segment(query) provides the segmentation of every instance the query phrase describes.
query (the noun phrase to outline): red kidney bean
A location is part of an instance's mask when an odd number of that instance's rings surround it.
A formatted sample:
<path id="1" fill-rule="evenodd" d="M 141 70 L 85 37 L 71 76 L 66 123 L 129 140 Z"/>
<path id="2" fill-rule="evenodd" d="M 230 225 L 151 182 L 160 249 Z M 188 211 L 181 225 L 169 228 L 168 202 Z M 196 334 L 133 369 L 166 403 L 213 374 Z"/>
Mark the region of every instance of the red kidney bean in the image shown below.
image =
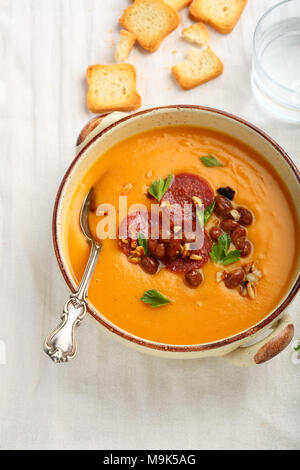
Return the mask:
<path id="1" fill-rule="evenodd" d="M 210 232 L 210 237 L 214 240 L 216 241 L 222 234 L 223 233 L 219 226 L 213 226 L 210 231 L 209 234 Z"/>
<path id="2" fill-rule="evenodd" d="M 238 248 L 241 243 L 244 243 L 247 235 L 247 232 L 245 228 L 239 226 L 239 227 L 234 230 L 231 235 L 231 239 L 234 245 Z"/>
<path id="3" fill-rule="evenodd" d="M 248 226 L 252 224 L 253 220 L 253 216 L 251 212 L 247 209 L 243 207 L 238 207 L 237 210 L 239 212 L 240 216 L 239 222 L 241 225 Z"/>
<path id="4" fill-rule="evenodd" d="M 181 240 L 177 239 L 171 239 L 173 240 L 169 240 L 166 246 L 166 256 L 171 259 L 175 259 L 177 256 L 178 255 L 181 243 Z"/>
<path id="5" fill-rule="evenodd" d="M 203 277 L 200 271 L 196 270 L 193 270 L 185 274 L 185 278 L 189 286 L 194 288 L 200 286 L 200 285 L 203 281 Z"/>
<path id="6" fill-rule="evenodd" d="M 152 240 L 151 237 L 148 241 L 148 247 L 149 253 L 159 259 L 163 258 L 165 256 L 166 250 L 165 245 L 157 240 Z"/>
<path id="7" fill-rule="evenodd" d="M 239 286 L 245 279 L 245 273 L 243 269 L 242 268 L 238 268 L 233 271 L 226 274 L 225 281 L 224 280 L 225 286 L 229 289 L 233 289 Z"/>
<path id="8" fill-rule="evenodd" d="M 154 239 L 149 239 L 148 242 L 148 249 L 151 254 L 155 255 L 155 252 L 158 245 L 158 240 Z"/>
<path id="9" fill-rule="evenodd" d="M 161 259 L 165 256 L 165 247 L 164 243 L 158 243 L 158 244 L 156 248 L 155 254 L 156 258 Z"/>
<path id="10" fill-rule="evenodd" d="M 249 256 L 252 250 L 252 246 L 250 242 L 247 240 L 244 242 L 244 246 L 240 248 L 241 252 L 241 257 L 243 257 L 244 258 Z"/>
<path id="11" fill-rule="evenodd" d="M 161 259 L 165 256 L 165 251 L 166 251 L 164 243 L 161 243 L 157 240 L 148 239 L 148 247 L 150 254 L 151 254 L 156 257 L 156 258 Z"/>
<path id="12" fill-rule="evenodd" d="M 220 225 L 223 230 L 224 231 L 229 234 L 231 234 L 234 230 L 238 228 L 239 226 L 238 222 L 235 221 L 231 219 L 226 219 L 222 221 Z"/>
<path id="13" fill-rule="evenodd" d="M 216 214 L 224 218 L 230 215 L 230 211 L 231 211 L 233 207 L 231 201 L 226 198 L 220 195 L 217 195 L 215 199 L 215 206 L 214 210 Z"/>
<path id="14" fill-rule="evenodd" d="M 144 269 L 146 273 L 153 275 L 158 271 L 159 263 L 154 257 L 149 256 L 145 256 L 141 258 L 141 265 L 143 269 Z"/>
<path id="15" fill-rule="evenodd" d="M 238 239 L 237 239 L 235 243 L 235 246 L 237 249 L 242 251 L 244 248 L 246 243 L 246 239 L 243 237 Z"/>

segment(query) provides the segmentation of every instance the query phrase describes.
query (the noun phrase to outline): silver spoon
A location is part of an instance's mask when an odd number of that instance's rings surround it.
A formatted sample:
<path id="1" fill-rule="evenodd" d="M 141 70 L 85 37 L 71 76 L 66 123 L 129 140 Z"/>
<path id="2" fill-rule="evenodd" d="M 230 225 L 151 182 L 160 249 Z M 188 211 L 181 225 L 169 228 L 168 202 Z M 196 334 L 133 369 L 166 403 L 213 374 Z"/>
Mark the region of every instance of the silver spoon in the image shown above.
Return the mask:
<path id="1" fill-rule="evenodd" d="M 89 259 L 81 282 L 76 292 L 70 295 L 70 299 L 65 304 L 61 318 L 62 320 L 58 326 L 46 339 L 44 345 L 44 352 L 56 363 L 63 363 L 72 360 L 75 356 L 77 351 L 76 332 L 76 327 L 79 326 L 87 311 L 87 294 L 91 279 L 102 248 L 102 244 L 94 240 L 89 229 L 88 219 L 88 215 L 90 207 L 92 194 L 93 190 L 91 188 L 82 206 L 80 216 L 80 223 L 81 229 L 86 238 L 91 243 L 91 250 Z"/>

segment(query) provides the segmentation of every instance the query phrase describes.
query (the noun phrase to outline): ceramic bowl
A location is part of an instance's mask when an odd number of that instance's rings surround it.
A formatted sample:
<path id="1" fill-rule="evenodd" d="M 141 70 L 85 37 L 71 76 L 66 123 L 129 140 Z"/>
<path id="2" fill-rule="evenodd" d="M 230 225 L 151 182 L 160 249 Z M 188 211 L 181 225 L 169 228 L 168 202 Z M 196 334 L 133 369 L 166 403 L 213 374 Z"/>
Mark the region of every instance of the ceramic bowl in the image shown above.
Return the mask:
<path id="1" fill-rule="evenodd" d="M 299 223 L 300 223 L 300 177 L 297 168 L 285 151 L 271 138 L 258 128 L 236 116 L 219 110 L 198 106 L 178 106 L 154 108 L 129 115 L 122 113 L 115 113 L 95 118 L 83 128 L 77 143 L 77 155 L 64 176 L 58 192 L 54 210 L 53 223 L 53 237 L 56 256 L 65 281 L 73 292 L 77 288 L 68 264 L 65 234 L 65 222 L 73 193 L 87 169 L 109 148 L 119 142 L 137 133 L 160 127 L 179 125 L 189 125 L 210 128 L 229 135 L 244 142 L 265 157 L 278 172 L 286 183 L 295 204 Z M 294 330 L 293 323 L 287 312 L 287 308 L 299 289 L 300 283 L 298 256 L 298 266 L 284 298 L 263 320 L 238 334 L 212 343 L 195 345 L 177 345 L 156 343 L 133 335 L 113 324 L 105 317 L 105 312 L 99 312 L 89 303 L 88 311 L 109 334 L 142 352 L 173 358 L 202 358 L 210 356 L 222 356 L 238 365 L 260 364 L 272 358 L 282 351 L 292 341 Z"/>

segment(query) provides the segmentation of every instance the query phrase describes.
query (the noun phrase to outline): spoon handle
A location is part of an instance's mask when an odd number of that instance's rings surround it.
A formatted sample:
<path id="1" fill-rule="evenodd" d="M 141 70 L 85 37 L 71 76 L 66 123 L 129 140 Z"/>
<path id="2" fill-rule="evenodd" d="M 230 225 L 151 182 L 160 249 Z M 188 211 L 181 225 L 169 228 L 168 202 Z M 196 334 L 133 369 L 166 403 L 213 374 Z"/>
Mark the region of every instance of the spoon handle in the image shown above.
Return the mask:
<path id="1" fill-rule="evenodd" d="M 62 320 L 58 326 L 46 339 L 44 345 L 44 352 L 56 363 L 62 363 L 70 361 L 75 357 L 77 350 L 76 331 L 76 327 L 79 326 L 86 313 L 87 307 L 86 301 L 88 288 L 101 251 L 101 245 L 92 242 L 92 247 L 89 259 L 83 276 L 80 284 L 76 292 L 70 296 L 70 298 L 65 304 L 61 318 Z"/>

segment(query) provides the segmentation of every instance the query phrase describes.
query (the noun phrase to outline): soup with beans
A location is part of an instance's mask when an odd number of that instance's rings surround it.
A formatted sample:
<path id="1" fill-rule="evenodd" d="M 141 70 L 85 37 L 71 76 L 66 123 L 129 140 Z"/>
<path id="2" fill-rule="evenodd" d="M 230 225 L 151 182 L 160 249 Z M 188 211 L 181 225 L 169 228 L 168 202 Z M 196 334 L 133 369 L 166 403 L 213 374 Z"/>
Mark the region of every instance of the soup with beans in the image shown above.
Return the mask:
<path id="1" fill-rule="evenodd" d="M 80 229 L 79 222 L 80 208 L 89 189 L 93 186 L 93 202 L 89 219 L 94 236 L 99 236 L 99 222 L 105 227 L 107 212 L 98 210 L 103 203 L 114 207 L 117 222 L 116 237 L 103 239 L 103 248 L 89 290 L 89 302 L 107 319 L 122 329 L 141 338 L 161 343 L 179 345 L 201 344 L 226 338 L 249 328 L 271 313 L 285 295 L 296 267 L 299 237 L 295 211 L 290 195 L 281 178 L 260 154 L 238 140 L 209 129 L 182 126 L 156 129 L 137 135 L 117 144 L 102 155 L 87 172 L 75 193 L 69 210 L 66 231 L 69 263 L 74 279 L 79 282 L 86 266 L 90 249 Z M 131 209 L 121 217 L 120 196 L 127 197 L 127 207 Z"/>

